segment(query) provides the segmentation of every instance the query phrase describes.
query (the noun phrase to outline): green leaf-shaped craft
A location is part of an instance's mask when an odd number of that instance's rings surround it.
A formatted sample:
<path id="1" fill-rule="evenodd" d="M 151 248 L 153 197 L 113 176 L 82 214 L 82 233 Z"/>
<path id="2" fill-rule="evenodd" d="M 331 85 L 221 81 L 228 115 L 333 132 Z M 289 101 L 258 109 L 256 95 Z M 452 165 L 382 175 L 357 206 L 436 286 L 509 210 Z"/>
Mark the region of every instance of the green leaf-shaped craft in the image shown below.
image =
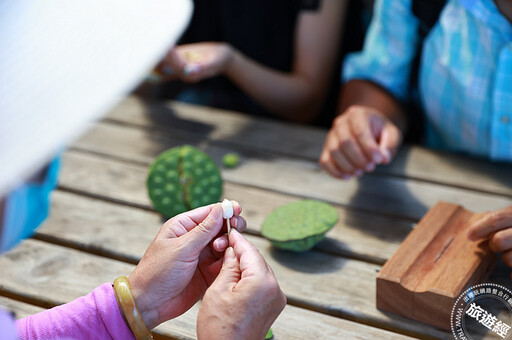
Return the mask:
<path id="1" fill-rule="evenodd" d="M 218 168 L 212 159 L 205 153 L 189 145 L 185 145 L 167 150 L 158 156 L 150 168 L 147 181 L 148 194 L 156 210 L 166 217 L 172 217 L 182 212 L 205 205 L 218 202 L 222 194 L 222 179 Z"/>
<path id="2" fill-rule="evenodd" d="M 324 238 L 327 231 L 331 229 L 336 223 L 338 219 L 337 211 L 330 205 L 323 202 L 312 200 L 303 200 L 278 207 L 272 213 L 268 215 L 263 224 L 262 231 L 263 236 L 268 239 L 276 248 L 298 251 L 306 251 L 310 249 Z"/>

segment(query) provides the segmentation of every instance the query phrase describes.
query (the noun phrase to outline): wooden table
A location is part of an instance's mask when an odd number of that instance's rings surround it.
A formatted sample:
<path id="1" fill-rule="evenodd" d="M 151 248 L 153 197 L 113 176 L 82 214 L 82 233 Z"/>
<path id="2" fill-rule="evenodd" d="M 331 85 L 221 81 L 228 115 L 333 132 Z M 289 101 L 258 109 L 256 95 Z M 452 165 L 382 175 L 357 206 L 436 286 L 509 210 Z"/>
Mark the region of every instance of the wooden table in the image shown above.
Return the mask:
<path id="1" fill-rule="evenodd" d="M 248 224 L 247 236 L 260 250 L 272 267 L 288 300 L 287 306 L 272 328 L 277 339 L 360 339 L 451 338 L 450 334 L 413 321 L 377 310 L 375 306 L 375 276 L 380 267 L 396 250 L 415 222 L 439 200 L 452 201 L 476 212 L 512 205 L 512 166 L 478 161 L 456 155 L 439 153 L 417 147 L 404 147 L 393 163 L 361 178 L 343 181 L 329 177 L 316 163 L 327 131 L 320 129 L 259 119 L 236 113 L 180 103 L 147 103 L 135 97 L 128 97 L 63 154 L 59 189 L 53 194 L 53 209 L 50 217 L 36 235 L 0 258 L 0 303 L 16 312 L 19 317 L 64 303 L 89 292 L 96 286 L 131 272 L 162 223 L 161 217 L 153 211 L 144 187 L 149 163 L 163 150 L 186 143 L 204 149 L 219 165 L 225 152 L 238 152 L 243 162 L 235 169 L 222 169 L 225 197 L 238 200 L 242 204 Z M 304 198 L 316 198 L 331 203 L 339 212 L 339 223 L 313 251 L 299 254 L 274 250 L 259 233 L 263 220 L 275 207 Z M 198 305 L 185 314 L 156 328 L 155 333 L 161 338 L 195 339 L 195 322 Z M 492 275 L 492 280 L 510 286 L 507 269 L 501 267 Z"/>

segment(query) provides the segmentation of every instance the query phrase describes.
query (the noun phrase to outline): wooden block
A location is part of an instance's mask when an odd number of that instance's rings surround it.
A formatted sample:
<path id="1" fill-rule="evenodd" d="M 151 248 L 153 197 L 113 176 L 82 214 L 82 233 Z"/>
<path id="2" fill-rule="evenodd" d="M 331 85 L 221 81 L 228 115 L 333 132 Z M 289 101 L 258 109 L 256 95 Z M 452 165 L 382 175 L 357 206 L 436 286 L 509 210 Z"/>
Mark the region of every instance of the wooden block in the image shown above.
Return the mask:
<path id="1" fill-rule="evenodd" d="M 444 329 L 450 329 L 450 315 L 456 299 L 468 287 L 486 280 L 496 263 L 496 255 L 491 252 L 486 241 L 478 242 L 472 242 L 467 239 L 466 233 L 467 221 L 474 214 L 458 205 L 439 201 L 421 220 L 414 230 L 412 230 L 396 252 L 385 264 L 377 276 L 377 308 L 386 311 L 394 313 Z"/>

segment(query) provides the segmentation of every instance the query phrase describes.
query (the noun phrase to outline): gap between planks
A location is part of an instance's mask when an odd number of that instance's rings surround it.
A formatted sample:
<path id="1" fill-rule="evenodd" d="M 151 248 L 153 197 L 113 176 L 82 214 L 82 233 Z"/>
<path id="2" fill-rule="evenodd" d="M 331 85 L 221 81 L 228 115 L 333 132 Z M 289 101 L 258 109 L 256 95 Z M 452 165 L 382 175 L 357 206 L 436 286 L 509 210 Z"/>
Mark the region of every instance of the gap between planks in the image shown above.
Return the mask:
<path id="1" fill-rule="evenodd" d="M 360 208 L 370 208 L 374 211 L 389 213 L 389 209 L 377 208 L 376 197 L 380 196 L 379 191 L 374 188 L 381 185 L 402 192 L 400 195 L 414 194 L 418 204 L 412 206 L 406 211 L 396 206 L 406 197 L 398 196 L 392 196 L 389 206 L 394 214 L 410 216 L 418 219 L 426 212 L 420 203 L 427 203 L 429 207 L 434 204 L 435 194 L 439 197 L 448 197 L 456 203 L 465 205 L 468 209 L 495 209 L 511 202 L 509 197 L 494 193 L 490 194 L 483 194 L 470 189 L 457 189 L 449 185 L 429 184 L 421 181 L 407 180 L 397 178 L 367 175 L 358 181 L 352 180 L 345 182 L 334 180 L 324 173 L 316 163 L 302 160 L 274 157 L 256 152 L 242 155 L 248 161 L 242 163 L 242 169 L 229 170 L 228 180 L 244 180 L 256 186 L 272 189 L 278 188 L 280 192 L 284 192 L 301 195 L 309 195 L 310 191 L 304 192 L 302 186 L 296 181 L 308 179 L 317 180 L 320 188 L 324 190 L 322 196 L 316 193 L 311 196 L 329 201 L 335 201 L 341 204 L 347 204 L 348 195 L 342 195 L 343 199 L 339 202 L 338 197 L 326 192 L 331 185 L 338 190 L 349 190 L 353 196 L 371 192 L 370 201 L 363 204 L 360 200 L 354 205 Z M 172 138 L 154 133 L 149 136 L 147 132 L 99 123 L 94 129 L 75 144 L 82 149 L 90 150 L 105 155 L 114 155 L 118 158 L 121 153 L 126 159 L 141 161 L 148 165 L 162 151 L 173 146 L 181 145 L 185 142 L 197 146 L 209 154 L 217 163 L 221 165 L 221 156 L 230 150 L 201 141 Z M 298 166 L 302 168 L 283 183 L 272 186 L 268 186 L 269 174 L 277 175 L 279 171 L 289 171 Z M 485 207 L 474 202 L 484 198 L 493 200 Z M 260 176 L 255 173 L 258 167 L 271 171 Z M 251 176 L 256 175 L 253 179 L 248 179 L 247 175 Z M 127 144 L 137 142 L 133 147 Z M 469 195 L 463 199 L 459 195 Z M 422 198 L 424 189 L 426 196 Z M 471 202 L 468 206 L 465 202 Z"/>
<path id="2" fill-rule="evenodd" d="M 32 238 L 53 244 L 60 245 L 79 250 L 92 254 L 122 261 L 128 263 L 135 264 L 139 263 L 137 259 L 113 252 L 109 252 L 96 247 L 86 247 L 74 242 L 43 234 L 36 232 Z M 112 198 L 108 196 L 91 193 L 78 189 L 70 188 L 59 184 L 58 190 L 64 192 L 73 194 L 79 196 L 83 196 L 121 206 L 125 206 L 146 211 L 157 213 L 152 207 L 126 201 L 125 200 Z M 320 252 L 331 255 L 373 264 L 380 266 L 384 265 L 385 260 L 368 255 L 340 249 L 336 251 L 315 247 L 314 250 Z M 374 214 L 374 215 L 394 218 L 398 217 L 391 214 L 383 214 L 363 209 L 357 209 L 334 203 L 330 204 L 349 210 Z M 258 237 L 263 238 L 261 232 L 251 230 L 247 230 L 243 233 Z M 399 218 L 402 220 L 410 222 L 418 222 L 409 218 Z M 303 198 L 308 198 L 295 195 L 289 195 L 285 195 Z M 263 188 L 255 187 L 260 190 L 269 191 Z M 233 182 L 235 184 L 242 184 Z M 280 192 L 278 194 L 284 194 Z"/>
<path id="3" fill-rule="evenodd" d="M 246 149 L 250 148 L 294 158 L 309 160 L 317 162 L 319 154 L 313 157 L 310 153 L 296 152 L 286 152 L 270 146 L 249 145 L 237 143 L 230 139 L 224 140 L 218 136 L 212 138 L 188 129 L 184 132 L 175 128 L 170 124 L 161 126 L 154 122 L 139 122 L 131 116 L 127 118 L 115 113 L 130 105 L 137 105 L 141 104 L 145 107 L 158 107 L 165 110 L 180 112 L 203 110 L 219 115 L 231 117 L 238 116 L 235 120 L 241 121 L 255 123 L 260 129 L 265 127 L 283 123 L 257 117 L 252 117 L 242 113 L 176 102 L 153 101 L 149 102 L 131 95 L 113 109 L 108 115 L 103 118 L 102 122 L 114 125 L 135 129 L 169 132 L 174 132 L 178 137 L 188 135 L 195 136 L 199 139 L 208 141 L 213 144 L 233 146 L 240 149 Z M 435 184 L 441 184 L 488 194 L 499 194 L 512 198 L 512 192 L 503 190 L 498 191 L 460 184 L 454 184 L 449 175 L 445 180 L 427 176 L 422 177 L 418 176 L 424 171 L 418 171 L 417 167 L 412 170 L 419 175 L 404 174 L 397 168 L 397 164 L 392 163 L 389 167 L 375 171 L 377 175 L 399 178 L 405 178 Z M 417 154 L 425 156 L 431 161 L 437 161 L 438 156 L 431 156 L 435 151 L 416 146 L 406 145 L 402 149 L 406 149 L 405 154 L 414 154 L 417 159 Z M 300 132 L 312 135 L 316 143 L 322 132 L 328 132 L 324 129 L 310 126 L 297 125 L 296 129 Z M 449 154 L 445 152 L 439 152 L 446 155 L 452 159 L 452 163 L 458 160 L 470 166 L 479 160 L 455 153 Z M 139 107 L 137 115 L 147 115 L 147 110 Z M 192 122 L 200 123 L 203 121 L 197 120 L 197 115 L 192 114 Z M 495 164 L 483 164 L 483 168 L 492 168 Z M 287 129 L 287 134 L 295 128 L 292 123 Z M 403 159 L 396 159 L 395 163 L 403 161 Z M 206 119 L 205 124 L 211 122 Z M 396 158 L 403 158 L 401 154 Z M 455 171 L 465 170 L 461 168 Z"/>
<path id="4" fill-rule="evenodd" d="M 86 286 L 77 285 L 77 286 L 73 285 L 73 280 L 83 280 L 83 276 L 87 274 L 79 274 L 78 278 L 63 280 L 57 280 L 56 285 L 65 283 L 73 287 L 75 287 L 65 291 L 64 295 L 69 297 L 63 300 L 58 298 L 59 294 L 53 293 L 46 296 L 46 301 L 44 301 L 38 297 L 38 291 L 42 289 L 46 291 L 47 288 L 34 288 L 37 286 L 32 286 L 26 293 L 20 292 L 19 288 L 16 284 L 16 280 L 18 280 L 21 275 L 25 276 L 24 271 L 32 272 L 34 268 L 40 267 L 43 263 L 29 263 L 28 267 L 16 271 L 15 279 L 12 281 L 8 281 L 7 287 L 11 284 L 11 288 L 5 289 L 5 286 L 1 288 L 2 295 L 7 296 L 12 299 L 21 300 L 33 304 L 37 304 L 48 308 L 65 303 L 66 300 L 71 299 L 69 294 L 79 296 L 85 294 L 86 292 L 80 290 L 79 286 L 89 292 L 89 285 L 95 286 L 94 280 L 84 285 Z M 111 268 L 108 263 L 115 268 L 103 272 L 101 276 L 100 281 L 104 282 L 107 276 L 111 275 L 117 271 L 124 271 L 133 266 L 127 266 L 99 259 L 96 260 L 90 256 L 76 263 L 78 267 L 83 269 L 85 264 L 92 263 L 102 268 Z M 44 243 L 38 241 L 30 240 L 27 244 L 27 241 L 23 247 L 27 248 L 29 244 L 37 250 L 33 255 L 43 251 L 48 252 L 50 249 L 50 253 L 66 255 L 66 258 L 70 258 L 72 263 L 78 256 L 82 256 L 75 251 L 56 246 L 45 246 Z M 303 308 L 298 308 L 291 305 L 287 310 L 290 312 L 290 308 L 295 309 L 294 313 L 296 314 L 318 313 L 319 316 L 325 314 Z M 68 263 L 63 268 L 64 274 L 69 275 L 74 273 L 78 269 Z M 370 329 L 374 329 L 375 331 L 369 331 L 373 333 L 381 328 L 369 325 Z M 26 251 L 21 251 L 22 257 L 29 255 Z M 53 285 L 43 280 L 43 287 L 50 285 Z M 335 319 L 344 320 L 346 319 L 338 317 Z M 13 257 L 21 254 L 11 254 Z M 94 267 L 93 266 L 88 269 L 93 271 Z M 419 333 L 420 336 L 424 336 L 424 333 Z M 282 319 L 280 327 L 282 329 Z M 102 261 L 106 263 L 98 263 Z M 301 309 L 305 312 L 300 312 Z M 290 313 L 283 313 L 289 315 Z M 330 317 L 326 315 L 325 318 Z M 364 327 L 369 326 L 365 324 Z M 286 315 L 284 315 L 285 319 Z"/>
<path id="5" fill-rule="evenodd" d="M 38 232 L 36 232 L 31 238 L 45 242 L 82 251 L 91 254 L 108 258 L 135 265 L 141 260 L 137 258 L 93 246 L 86 246 L 77 242 Z M 153 208 L 120 200 L 85 192 L 80 190 L 59 186 L 58 191 L 69 193 L 79 196 L 83 196 L 121 206 L 125 206 L 146 211 L 157 213 Z M 313 248 L 313 250 L 319 252 L 344 258 L 381 266 L 386 262 L 384 260 L 368 255 L 352 252 L 348 250 L 342 250 L 332 251 L 318 247 Z M 264 239 L 260 231 L 247 230 L 243 233 Z"/>
<path id="6" fill-rule="evenodd" d="M 96 156 L 96 157 L 129 165 L 149 167 L 149 163 L 109 154 L 104 152 L 94 151 L 74 146 L 73 146 L 68 149 L 70 153 L 75 153 Z M 323 199 L 321 200 L 335 206 L 346 208 L 357 212 L 368 213 L 391 218 L 394 218 L 413 223 L 417 223 L 419 219 L 409 216 L 390 212 L 380 211 L 344 204 L 327 199 Z M 63 185 L 59 185 L 59 189 L 66 191 L 84 195 L 109 201 L 123 204 L 150 211 L 154 211 L 151 207 L 144 205 L 130 202 L 123 200 L 119 200 L 99 195 L 86 192 Z M 246 183 L 230 179 L 223 178 L 224 182 L 242 185 L 246 187 L 258 189 L 279 194 L 291 196 L 303 199 L 310 199 L 312 198 L 304 194 L 292 193 L 283 191 L 250 183 Z M 375 177 L 392 177 L 390 176 L 382 176 L 374 174 L 367 174 L 364 176 Z M 502 197 L 503 195 L 492 193 L 494 195 Z M 439 183 L 431 183 L 435 185 Z"/>

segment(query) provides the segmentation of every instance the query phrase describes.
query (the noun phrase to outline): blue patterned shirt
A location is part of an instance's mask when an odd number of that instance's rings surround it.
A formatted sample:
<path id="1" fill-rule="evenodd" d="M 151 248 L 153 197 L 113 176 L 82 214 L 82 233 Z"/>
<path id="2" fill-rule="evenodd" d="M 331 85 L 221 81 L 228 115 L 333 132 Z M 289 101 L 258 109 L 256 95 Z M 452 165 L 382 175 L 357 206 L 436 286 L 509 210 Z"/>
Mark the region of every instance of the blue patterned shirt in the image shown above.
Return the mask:
<path id="1" fill-rule="evenodd" d="M 493 0 L 450 0 L 442 11 L 438 21 L 423 42 L 418 34 L 418 20 L 411 11 L 412 0 L 377 0 L 372 21 L 365 42 L 363 51 L 349 55 L 345 61 L 343 78 L 345 82 L 351 79 L 367 79 L 381 85 L 400 100 L 407 100 L 409 93 L 409 78 L 415 54 L 422 43 L 423 47 L 419 75 L 418 91 L 421 103 L 426 115 L 426 144 L 431 147 L 463 152 L 496 160 L 512 161 L 512 24 L 500 13 Z"/>

